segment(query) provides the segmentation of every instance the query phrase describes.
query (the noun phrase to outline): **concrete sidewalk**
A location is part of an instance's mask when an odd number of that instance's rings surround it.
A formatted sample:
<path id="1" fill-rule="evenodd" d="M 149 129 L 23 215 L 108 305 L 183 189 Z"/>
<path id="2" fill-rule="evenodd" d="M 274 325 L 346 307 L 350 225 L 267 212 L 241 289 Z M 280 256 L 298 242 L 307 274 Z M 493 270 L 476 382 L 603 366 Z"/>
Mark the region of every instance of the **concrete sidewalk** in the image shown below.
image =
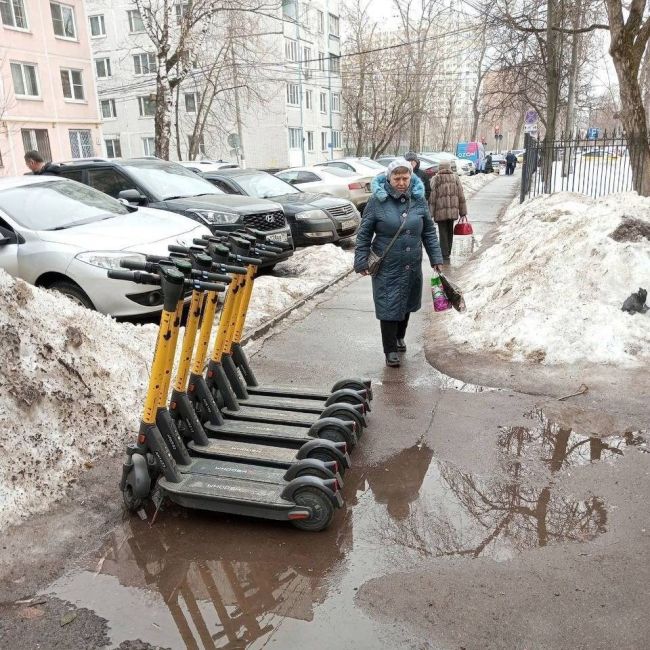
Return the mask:
<path id="1" fill-rule="evenodd" d="M 499 176 L 475 193 L 468 201 L 468 208 L 469 218 L 474 228 L 475 234 L 480 237 L 484 237 L 517 194 L 521 177 L 520 173 L 516 172 L 511 176 Z"/>

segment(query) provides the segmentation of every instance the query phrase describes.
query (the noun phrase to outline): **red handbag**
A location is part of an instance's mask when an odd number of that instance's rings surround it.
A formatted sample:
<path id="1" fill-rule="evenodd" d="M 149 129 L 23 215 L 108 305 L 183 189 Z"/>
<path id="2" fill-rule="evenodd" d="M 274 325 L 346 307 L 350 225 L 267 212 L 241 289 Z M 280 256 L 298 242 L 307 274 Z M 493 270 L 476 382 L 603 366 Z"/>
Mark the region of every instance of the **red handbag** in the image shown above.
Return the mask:
<path id="1" fill-rule="evenodd" d="M 455 225 L 453 231 L 454 235 L 473 235 L 473 229 L 466 216 L 461 216 L 458 221 Z"/>

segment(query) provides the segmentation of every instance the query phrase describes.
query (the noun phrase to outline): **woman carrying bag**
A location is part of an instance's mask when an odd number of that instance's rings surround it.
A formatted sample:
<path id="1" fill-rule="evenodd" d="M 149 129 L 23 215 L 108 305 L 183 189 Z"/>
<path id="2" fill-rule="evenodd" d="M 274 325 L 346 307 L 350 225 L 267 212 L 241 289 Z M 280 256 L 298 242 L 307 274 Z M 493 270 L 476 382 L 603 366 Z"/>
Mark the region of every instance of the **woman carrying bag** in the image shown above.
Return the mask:
<path id="1" fill-rule="evenodd" d="M 435 228 L 426 204 L 424 186 L 418 177 L 413 174 L 411 164 L 403 158 L 398 158 L 389 165 L 385 174 L 378 175 L 372 182 L 372 195 L 364 211 L 356 242 L 354 266 L 355 271 L 363 275 L 371 274 L 376 317 L 380 320 L 383 347 L 387 365 L 393 367 L 401 365 L 398 351 L 406 351 L 404 340 L 410 313 L 420 309 L 422 292 L 422 246 L 424 245 L 432 267 L 439 271 L 442 263 L 442 257 Z"/>

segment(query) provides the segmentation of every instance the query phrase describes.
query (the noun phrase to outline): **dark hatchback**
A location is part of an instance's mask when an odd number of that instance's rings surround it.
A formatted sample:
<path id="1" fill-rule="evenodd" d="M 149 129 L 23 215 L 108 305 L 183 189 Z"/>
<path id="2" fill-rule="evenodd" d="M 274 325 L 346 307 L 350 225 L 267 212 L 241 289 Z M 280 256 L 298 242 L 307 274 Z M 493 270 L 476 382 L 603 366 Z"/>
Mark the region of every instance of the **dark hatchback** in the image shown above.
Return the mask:
<path id="1" fill-rule="evenodd" d="M 192 171 L 174 163 L 156 159 L 87 159 L 61 164 L 61 176 L 83 183 L 128 203 L 176 212 L 208 226 L 212 230 L 232 231 L 246 227 L 254 228 L 265 232 L 270 240 L 293 243 L 291 232 L 281 206 L 271 201 L 227 194 Z M 267 267 L 291 256 L 294 251 L 288 250 L 271 264 L 263 265 Z"/>
<path id="2" fill-rule="evenodd" d="M 272 200 L 282 206 L 293 235 L 295 246 L 302 246 L 343 241 L 355 235 L 360 223 L 360 214 L 352 203 L 344 199 L 303 192 L 275 176 L 259 170 L 241 169 L 226 169 L 210 172 L 202 172 L 202 176 L 225 192 Z"/>

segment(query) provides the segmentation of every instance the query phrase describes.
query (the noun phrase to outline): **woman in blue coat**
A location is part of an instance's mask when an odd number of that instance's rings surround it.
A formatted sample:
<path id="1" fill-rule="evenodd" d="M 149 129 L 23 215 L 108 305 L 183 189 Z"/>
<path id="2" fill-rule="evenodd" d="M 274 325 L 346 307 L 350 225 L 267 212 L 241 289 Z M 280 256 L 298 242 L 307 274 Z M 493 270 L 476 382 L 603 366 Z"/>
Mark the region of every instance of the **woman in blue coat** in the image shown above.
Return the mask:
<path id="1" fill-rule="evenodd" d="M 424 186 L 418 177 L 412 173 L 412 166 L 403 158 L 397 158 L 388 166 L 386 174 L 377 176 L 372 182 L 372 196 L 364 210 L 363 217 L 357 236 L 354 265 L 355 271 L 363 275 L 368 275 L 368 256 L 371 249 L 381 257 L 404 220 L 404 225 L 401 232 L 383 260 L 378 274 L 372 278 L 373 295 L 376 316 L 380 321 L 383 347 L 388 366 L 400 366 L 398 351 L 406 351 L 404 340 L 410 313 L 420 309 L 423 278 L 421 269 L 423 244 L 433 268 L 440 270 L 443 260 L 434 224 L 430 216 L 425 198 Z"/>

